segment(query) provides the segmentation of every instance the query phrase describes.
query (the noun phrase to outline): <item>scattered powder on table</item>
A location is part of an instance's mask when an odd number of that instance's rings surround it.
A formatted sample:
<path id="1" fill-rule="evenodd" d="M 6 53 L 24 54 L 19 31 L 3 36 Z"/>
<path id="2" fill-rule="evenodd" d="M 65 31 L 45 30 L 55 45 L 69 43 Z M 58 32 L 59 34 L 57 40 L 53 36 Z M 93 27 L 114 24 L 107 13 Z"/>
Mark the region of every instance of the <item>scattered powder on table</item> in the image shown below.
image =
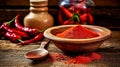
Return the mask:
<path id="1" fill-rule="evenodd" d="M 67 64 L 72 64 L 70 63 L 75 64 L 84 64 L 89 63 L 95 60 L 100 60 L 101 59 L 101 55 L 97 53 L 89 53 L 91 54 L 86 54 L 78 56 L 77 56 L 66 61 Z"/>
<path id="2" fill-rule="evenodd" d="M 49 55 L 51 60 L 54 62 L 55 61 L 64 61 L 70 59 L 70 57 L 65 55 L 61 53 L 59 53 L 51 52 Z"/>
<path id="3" fill-rule="evenodd" d="M 76 39 L 80 39 L 91 38 L 99 36 L 97 33 L 84 27 L 80 25 L 76 25 L 78 26 L 74 26 L 70 28 L 69 28 L 61 33 L 56 34 L 56 36 L 64 38 Z"/>
<path id="4" fill-rule="evenodd" d="M 86 64 L 91 62 L 95 60 L 100 60 L 101 59 L 101 55 L 97 53 L 93 52 L 94 53 L 89 53 L 75 56 L 70 56 L 59 53 L 55 53 L 53 52 L 51 53 L 50 54 L 50 59 L 54 62 L 58 61 L 62 62 L 66 64 Z"/>

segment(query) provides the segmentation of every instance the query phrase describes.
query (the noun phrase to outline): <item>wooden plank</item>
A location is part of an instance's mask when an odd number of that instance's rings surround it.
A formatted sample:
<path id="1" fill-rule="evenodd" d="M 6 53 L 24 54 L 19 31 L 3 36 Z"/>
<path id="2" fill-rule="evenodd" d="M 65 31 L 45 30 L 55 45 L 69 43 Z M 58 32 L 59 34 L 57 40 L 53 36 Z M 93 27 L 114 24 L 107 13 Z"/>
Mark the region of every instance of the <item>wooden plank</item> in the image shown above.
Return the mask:
<path id="1" fill-rule="evenodd" d="M 28 6 L 29 4 L 29 0 L 0 0 L 0 6 Z"/>
<path id="2" fill-rule="evenodd" d="M 8 1 L 4 0 L 0 0 L 0 6 L 29 6 L 29 0 L 6 0 Z M 49 2 L 48 1 L 49 6 L 58 6 L 58 1 L 60 0 L 48 0 Z"/>
<path id="3" fill-rule="evenodd" d="M 29 6 L 29 0 L 0 0 L 0 6 L 6 6 L 4 5 L 9 6 Z M 120 5 L 120 1 L 118 0 L 92 0 L 95 2 L 96 6 L 109 6 L 116 7 L 120 6 L 119 3 Z M 59 0 L 48 0 L 49 2 L 48 1 L 49 6 L 58 6 L 58 4 Z"/>
<path id="4" fill-rule="evenodd" d="M 114 7 L 118 7 L 119 6 L 120 8 L 120 1 L 118 0 L 92 0 L 95 2 L 96 6 L 100 6 L 104 7 L 107 6 Z"/>

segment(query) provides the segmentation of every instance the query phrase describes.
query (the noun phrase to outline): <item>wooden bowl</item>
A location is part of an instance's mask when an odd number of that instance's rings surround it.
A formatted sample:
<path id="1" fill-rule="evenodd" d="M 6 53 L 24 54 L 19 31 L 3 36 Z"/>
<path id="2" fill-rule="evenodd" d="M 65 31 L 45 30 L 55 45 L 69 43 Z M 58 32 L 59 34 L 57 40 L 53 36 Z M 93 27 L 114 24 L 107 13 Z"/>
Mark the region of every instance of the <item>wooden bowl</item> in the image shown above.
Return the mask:
<path id="1" fill-rule="evenodd" d="M 77 26 L 75 25 L 59 25 L 61 26 L 56 26 L 49 28 L 48 29 L 44 31 L 44 36 L 52 41 L 53 41 L 56 46 L 57 47 L 62 50 L 62 51 L 66 53 L 66 52 L 79 53 L 80 52 L 81 53 L 86 52 L 90 52 L 94 51 L 98 48 L 99 48 L 100 45 L 107 39 L 111 37 L 111 31 L 108 29 L 104 27 L 92 25 L 82 25 L 83 27 L 88 28 L 88 29 L 98 33 L 100 35 L 98 36 L 93 38 L 83 39 L 74 39 L 62 38 L 55 36 L 57 33 L 60 33 L 69 28 L 73 26 Z"/>

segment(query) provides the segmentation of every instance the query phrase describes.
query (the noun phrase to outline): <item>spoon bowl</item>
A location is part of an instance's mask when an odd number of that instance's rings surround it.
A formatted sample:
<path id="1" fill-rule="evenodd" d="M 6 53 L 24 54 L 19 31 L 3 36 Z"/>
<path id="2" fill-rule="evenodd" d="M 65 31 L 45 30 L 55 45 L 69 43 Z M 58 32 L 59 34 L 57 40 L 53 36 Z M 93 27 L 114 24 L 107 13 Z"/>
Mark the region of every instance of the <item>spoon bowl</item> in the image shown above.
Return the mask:
<path id="1" fill-rule="evenodd" d="M 49 40 L 48 39 L 44 39 L 41 43 L 41 44 L 40 48 L 36 49 L 30 51 L 25 54 L 25 58 L 27 58 L 33 60 L 39 60 L 45 58 L 48 54 L 49 52 L 44 48 L 47 43 L 48 45 Z"/>

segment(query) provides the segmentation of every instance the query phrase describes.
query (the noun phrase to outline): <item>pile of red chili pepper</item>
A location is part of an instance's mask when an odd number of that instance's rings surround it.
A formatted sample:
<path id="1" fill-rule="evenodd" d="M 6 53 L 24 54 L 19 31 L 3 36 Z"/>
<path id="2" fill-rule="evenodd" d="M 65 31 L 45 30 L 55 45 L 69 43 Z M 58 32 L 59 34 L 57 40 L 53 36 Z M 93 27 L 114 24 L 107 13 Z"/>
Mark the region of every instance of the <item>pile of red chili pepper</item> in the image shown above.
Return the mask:
<path id="1" fill-rule="evenodd" d="M 26 45 L 30 43 L 34 43 L 40 40 L 42 40 L 43 36 L 43 31 L 42 31 L 37 28 L 32 28 L 26 27 L 21 25 L 19 21 L 19 15 L 15 15 L 17 16 L 11 20 L 7 22 L 4 22 L 0 27 L 0 31 L 1 31 L 0 35 L 6 38 L 15 43 L 17 43 L 21 45 Z M 11 26 L 12 23 L 14 23 L 14 26 Z"/>
<path id="2" fill-rule="evenodd" d="M 60 6 L 60 10 L 58 14 L 58 19 L 59 23 L 63 25 L 74 24 L 93 24 L 93 18 L 91 14 L 91 8 L 86 7 L 85 5 L 85 1 L 83 0 L 83 1 L 78 3 L 74 5 L 72 5 L 68 7 L 61 5 Z"/>

